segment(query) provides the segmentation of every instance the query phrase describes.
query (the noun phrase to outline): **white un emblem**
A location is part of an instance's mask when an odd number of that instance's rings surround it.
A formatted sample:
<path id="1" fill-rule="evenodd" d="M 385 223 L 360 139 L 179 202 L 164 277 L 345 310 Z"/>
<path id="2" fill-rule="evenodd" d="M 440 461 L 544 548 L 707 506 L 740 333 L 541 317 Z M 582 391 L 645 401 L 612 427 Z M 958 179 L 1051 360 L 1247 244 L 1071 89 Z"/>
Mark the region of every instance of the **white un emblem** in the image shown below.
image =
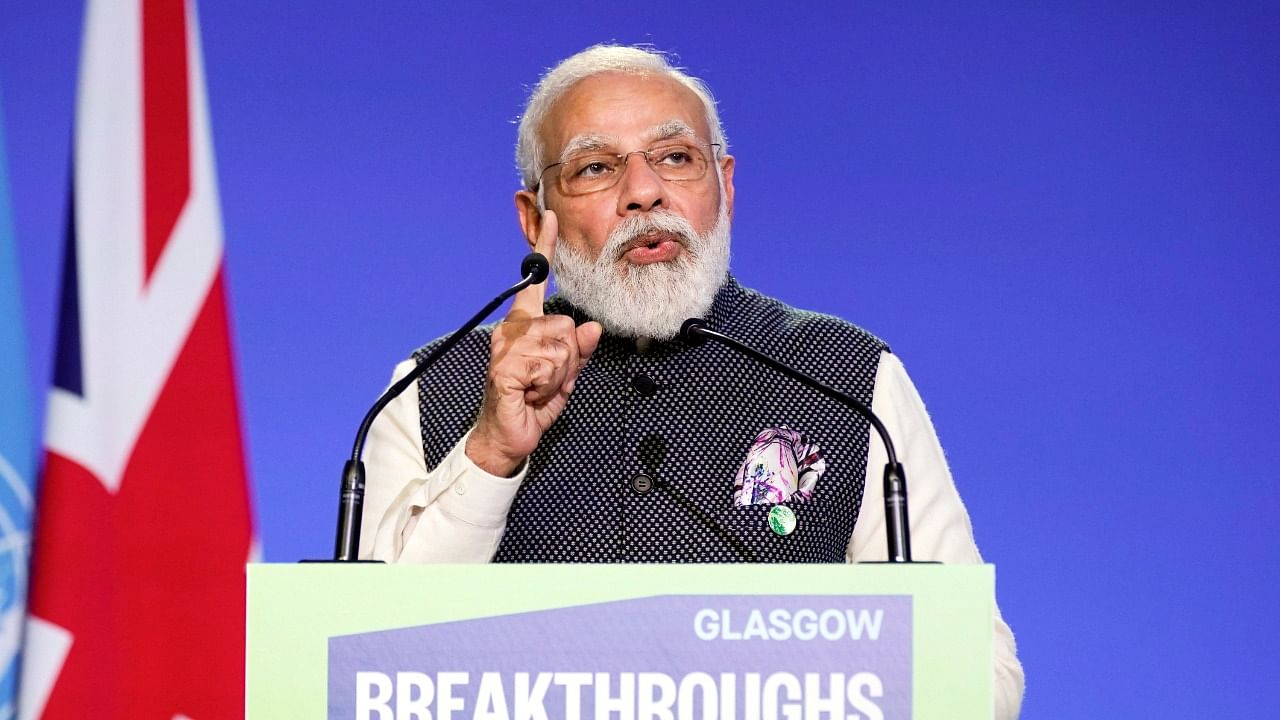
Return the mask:
<path id="1" fill-rule="evenodd" d="M 0 454 L 0 720 L 7 720 L 15 716 L 13 693 L 18 668 L 16 662 L 20 644 L 26 594 L 32 501 L 30 486 L 4 456 Z"/>

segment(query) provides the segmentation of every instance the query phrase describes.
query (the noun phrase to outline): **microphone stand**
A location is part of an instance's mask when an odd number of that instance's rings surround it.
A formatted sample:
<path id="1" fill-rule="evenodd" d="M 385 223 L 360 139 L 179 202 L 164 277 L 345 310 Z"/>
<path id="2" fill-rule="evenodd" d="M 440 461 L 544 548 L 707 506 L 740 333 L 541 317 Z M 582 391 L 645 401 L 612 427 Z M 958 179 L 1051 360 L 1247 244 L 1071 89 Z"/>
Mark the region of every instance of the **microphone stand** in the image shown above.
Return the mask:
<path id="1" fill-rule="evenodd" d="M 886 449 L 887 461 L 884 471 L 884 491 L 886 530 L 889 563 L 912 563 L 911 557 L 905 471 L 897 459 L 895 448 L 884 425 L 865 404 L 728 336 L 710 329 L 702 319 L 693 318 L 685 321 L 679 334 L 686 339 L 707 338 L 729 347 L 787 376 L 852 409 L 869 421 L 880 437 Z"/>
<path id="2" fill-rule="evenodd" d="M 344 466 L 342 478 L 334 558 L 333 562 L 360 562 L 358 554 L 365 487 L 365 469 L 361 458 L 364 445 L 373 421 L 386 406 L 419 378 L 423 373 L 510 297 L 526 287 L 546 281 L 549 271 L 549 262 L 539 253 L 531 253 L 523 259 L 521 266 L 522 279 L 493 299 L 460 328 L 443 341 L 411 371 L 384 392 L 365 415 L 356 435 L 351 456 Z"/>

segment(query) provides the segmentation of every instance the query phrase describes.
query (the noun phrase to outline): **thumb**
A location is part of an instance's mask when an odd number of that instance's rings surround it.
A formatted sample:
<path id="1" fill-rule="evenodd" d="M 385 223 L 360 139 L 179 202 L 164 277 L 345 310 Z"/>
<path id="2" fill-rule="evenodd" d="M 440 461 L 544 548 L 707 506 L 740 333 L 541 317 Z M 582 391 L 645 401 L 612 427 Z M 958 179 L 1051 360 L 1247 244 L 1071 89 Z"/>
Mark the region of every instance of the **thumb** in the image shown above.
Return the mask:
<path id="1" fill-rule="evenodd" d="M 597 347 L 603 331 L 602 327 L 599 322 L 591 321 L 575 328 L 581 366 L 585 364 Z"/>

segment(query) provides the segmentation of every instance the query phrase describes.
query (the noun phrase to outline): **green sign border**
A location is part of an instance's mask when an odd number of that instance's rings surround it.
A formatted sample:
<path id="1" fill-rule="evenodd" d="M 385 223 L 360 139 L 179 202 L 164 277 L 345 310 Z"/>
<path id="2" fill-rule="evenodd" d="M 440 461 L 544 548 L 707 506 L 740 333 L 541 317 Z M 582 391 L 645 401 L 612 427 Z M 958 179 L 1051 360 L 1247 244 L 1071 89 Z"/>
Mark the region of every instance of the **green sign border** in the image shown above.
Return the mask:
<path id="1" fill-rule="evenodd" d="M 246 718 L 325 718 L 327 711 L 327 650 L 329 637 L 358 633 L 661 595 L 805 594 L 810 595 L 913 595 L 913 716 L 919 719 L 990 718 L 992 714 L 992 623 L 995 573 L 993 566 L 883 565 L 482 565 L 389 566 L 370 564 L 249 564 L 248 575 Z"/>

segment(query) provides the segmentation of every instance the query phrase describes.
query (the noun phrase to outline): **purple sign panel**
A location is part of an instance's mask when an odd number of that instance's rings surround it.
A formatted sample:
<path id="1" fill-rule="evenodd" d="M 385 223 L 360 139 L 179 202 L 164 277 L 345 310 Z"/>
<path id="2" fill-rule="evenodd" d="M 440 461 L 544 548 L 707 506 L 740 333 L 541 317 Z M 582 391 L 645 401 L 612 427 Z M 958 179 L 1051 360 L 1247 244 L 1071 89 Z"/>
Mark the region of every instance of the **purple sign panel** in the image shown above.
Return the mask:
<path id="1" fill-rule="evenodd" d="M 715 595 L 654 597 L 329 638 L 329 718 L 348 720 L 668 720 L 741 718 L 745 720 L 875 720 L 911 717 L 912 609 L 910 596 L 869 596 Z"/>

